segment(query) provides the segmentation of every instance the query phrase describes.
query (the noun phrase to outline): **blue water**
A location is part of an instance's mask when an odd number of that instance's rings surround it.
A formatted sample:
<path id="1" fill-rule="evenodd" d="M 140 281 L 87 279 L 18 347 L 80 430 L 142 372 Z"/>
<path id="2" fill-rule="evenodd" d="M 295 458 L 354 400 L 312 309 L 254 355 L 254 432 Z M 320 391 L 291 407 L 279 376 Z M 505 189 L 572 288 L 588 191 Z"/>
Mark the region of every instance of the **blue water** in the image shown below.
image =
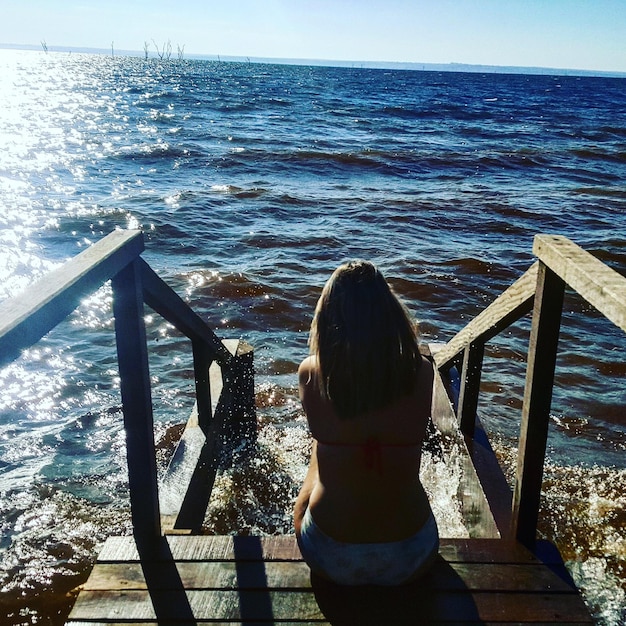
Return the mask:
<path id="1" fill-rule="evenodd" d="M 626 81 L 608 78 L 442 73 L 184 61 L 0 51 L 0 300 L 11 297 L 115 228 L 143 228 L 146 238 L 145 259 L 224 337 L 242 337 L 254 346 L 261 450 L 253 465 L 221 475 L 206 523 L 210 532 L 291 532 L 290 508 L 305 467 L 309 439 L 297 396 L 295 371 L 307 351 L 307 329 L 322 284 L 341 261 L 358 256 L 376 262 L 419 320 L 424 341 L 445 342 L 532 264 L 532 238 L 539 231 L 566 235 L 621 273 L 626 273 Z M 58 623 L 69 607 L 65 593 L 84 580 L 98 548 L 108 534 L 130 532 L 125 462 L 109 288 L 105 287 L 84 302 L 67 321 L 0 374 L 0 608 L 9 623 Z M 566 295 L 547 464 L 541 534 L 557 541 L 599 624 L 619 624 L 626 618 L 625 451 L 626 443 L 625 335 L 573 295 Z M 488 345 L 480 410 L 507 473 L 514 467 L 529 324 L 525 319 Z M 172 433 L 191 409 L 193 386 L 189 346 L 162 319 L 146 311 L 160 469 L 171 452 Z"/>

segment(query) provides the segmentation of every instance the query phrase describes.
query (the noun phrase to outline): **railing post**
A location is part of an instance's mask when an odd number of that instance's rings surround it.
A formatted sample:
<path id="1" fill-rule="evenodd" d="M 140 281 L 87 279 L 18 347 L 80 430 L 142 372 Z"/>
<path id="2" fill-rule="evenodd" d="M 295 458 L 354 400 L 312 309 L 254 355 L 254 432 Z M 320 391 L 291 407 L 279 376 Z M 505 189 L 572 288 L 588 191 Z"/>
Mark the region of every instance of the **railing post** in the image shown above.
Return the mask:
<path id="1" fill-rule="evenodd" d="M 474 436 L 475 426 L 484 352 L 484 342 L 476 341 L 467 345 L 464 351 L 458 406 L 457 416 L 462 433 L 471 438 Z"/>
<path id="2" fill-rule="evenodd" d="M 198 339 L 192 342 L 196 396 L 198 420 L 198 424 L 203 431 L 207 434 L 212 417 L 212 413 L 209 370 L 211 364 L 213 360 L 213 352 L 206 342 Z"/>
<path id="3" fill-rule="evenodd" d="M 231 413 L 229 417 L 229 426 L 230 430 L 228 437 L 231 443 L 238 444 L 245 450 L 249 450 L 256 443 L 257 433 L 254 384 L 254 349 L 244 341 L 240 341 L 231 368 L 227 371 L 222 370 L 225 376 L 225 383 L 228 387 L 232 395 Z"/>
<path id="4" fill-rule="evenodd" d="M 112 278 L 114 316 L 120 377 L 120 384 L 125 426 L 131 509 L 134 535 L 139 548 L 149 549 L 161 534 L 153 424 L 153 419 L 144 314 L 140 264 L 134 260 Z"/>
<path id="5" fill-rule="evenodd" d="M 519 442 L 516 481 L 513 497 L 512 514 L 512 536 L 525 545 L 532 546 L 535 542 L 549 420 L 549 416 L 565 285 L 564 281 L 544 264 L 540 262 L 538 274 L 530 338 L 520 437 Z"/>

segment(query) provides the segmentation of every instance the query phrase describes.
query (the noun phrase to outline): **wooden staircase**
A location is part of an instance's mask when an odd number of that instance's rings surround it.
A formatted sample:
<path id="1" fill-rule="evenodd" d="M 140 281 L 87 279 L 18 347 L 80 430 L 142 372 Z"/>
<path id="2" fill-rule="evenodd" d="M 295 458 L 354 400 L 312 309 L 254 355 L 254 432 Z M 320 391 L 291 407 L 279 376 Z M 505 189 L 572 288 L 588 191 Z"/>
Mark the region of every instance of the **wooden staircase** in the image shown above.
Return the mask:
<path id="1" fill-rule="evenodd" d="M 626 279 L 562 236 L 537 235 L 534 249 L 539 261 L 448 343 L 431 351 L 436 368 L 432 419 L 442 437 L 442 456 L 461 464 L 463 475 L 458 497 L 469 535 L 467 539 L 442 539 L 438 560 L 421 580 L 397 588 L 340 587 L 311 576 L 293 536 L 257 537 L 200 535 L 224 439 L 255 445 L 255 420 L 252 348 L 243 342 L 224 342 L 139 258 L 144 246 L 140 231 L 115 231 L 20 296 L 0 305 L 0 366 L 12 361 L 70 313 L 84 297 L 111 279 L 128 461 L 133 537 L 109 537 L 69 616 L 69 624 L 250 624 L 273 623 L 298 624 L 506 624 L 590 624 L 591 618 L 554 545 L 535 539 L 564 288 L 570 287 L 626 332 Z M 507 484 L 476 413 L 485 343 L 529 311 L 533 310 L 515 489 Z M 150 385 L 143 313 L 144 302 L 191 339 L 197 403 L 163 482 L 157 485 Z"/>
<path id="2" fill-rule="evenodd" d="M 259 537 L 223 536 L 171 536 L 164 539 L 154 558 L 141 560 L 131 537 L 112 537 L 105 543 L 89 579 L 82 589 L 69 618 L 68 626 L 83 626 L 96 623 L 195 624 L 199 623 L 240 624 L 282 623 L 295 624 L 504 624 L 592 624 L 591 618 L 557 551 L 548 542 L 538 542 L 533 553 L 517 542 L 497 539 L 448 539 L 442 541 L 439 558 L 423 579 L 411 584 L 393 588 L 341 587 L 311 576 L 307 565 L 303 562 L 294 536 Z"/>

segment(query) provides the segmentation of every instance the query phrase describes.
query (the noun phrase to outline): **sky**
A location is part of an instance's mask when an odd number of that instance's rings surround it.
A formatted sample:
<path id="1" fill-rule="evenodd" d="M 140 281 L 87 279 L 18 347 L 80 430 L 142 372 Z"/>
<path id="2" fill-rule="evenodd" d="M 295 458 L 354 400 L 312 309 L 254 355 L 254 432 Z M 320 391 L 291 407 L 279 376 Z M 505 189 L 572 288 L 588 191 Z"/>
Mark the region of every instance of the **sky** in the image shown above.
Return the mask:
<path id="1" fill-rule="evenodd" d="M 152 55 L 156 55 L 154 41 L 160 47 L 170 41 L 174 57 L 179 47 L 188 55 L 208 55 L 373 62 L 454 63 L 626 72 L 626 0 L 93 0 L 0 0 L 2 17 L 0 24 L 0 43 L 61 46 L 143 51 L 146 41 Z"/>

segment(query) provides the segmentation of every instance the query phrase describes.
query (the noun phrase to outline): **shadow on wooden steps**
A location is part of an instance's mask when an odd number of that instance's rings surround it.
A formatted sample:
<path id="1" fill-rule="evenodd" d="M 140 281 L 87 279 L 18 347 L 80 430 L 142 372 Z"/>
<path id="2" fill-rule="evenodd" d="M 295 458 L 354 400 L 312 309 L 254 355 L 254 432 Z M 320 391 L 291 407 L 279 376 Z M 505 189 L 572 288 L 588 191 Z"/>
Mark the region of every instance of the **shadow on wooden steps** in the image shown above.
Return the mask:
<path id="1" fill-rule="evenodd" d="M 69 624 L 119 623 L 186 624 L 197 623 L 242 624 L 267 623 L 355 625 L 362 624 L 406 624 L 525 623 L 592 624 L 588 613 L 556 550 L 546 542 L 539 542 L 534 554 L 516 542 L 494 539 L 443 539 L 439 558 L 424 578 L 411 584 L 393 588 L 365 587 L 355 588 L 341 587 L 311 576 L 300 554 L 294 536 L 256 537 L 222 536 L 170 536 L 163 539 L 154 553 L 141 561 L 132 537 L 114 537 L 107 541 L 89 579 L 82 590 L 69 618 Z"/>

